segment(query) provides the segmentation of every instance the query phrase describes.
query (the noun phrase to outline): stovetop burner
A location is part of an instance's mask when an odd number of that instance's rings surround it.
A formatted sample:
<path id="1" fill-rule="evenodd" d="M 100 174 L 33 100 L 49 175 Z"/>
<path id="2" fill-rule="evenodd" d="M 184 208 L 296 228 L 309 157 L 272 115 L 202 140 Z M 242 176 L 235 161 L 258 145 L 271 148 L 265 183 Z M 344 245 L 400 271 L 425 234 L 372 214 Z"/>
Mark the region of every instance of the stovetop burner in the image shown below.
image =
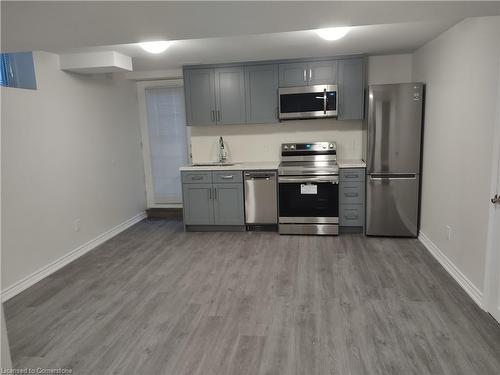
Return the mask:
<path id="1" fill-rule="evenodd" d="M 339 167 L 335 161 L 322 161 L 318 162 L 281 162 L 278 169 L 279 175 L 338 175 L 339 171 Z"/>
<path id="2" fill-rule="evenodd" d="M 281 149 L 281 161 L 279 168 L 279 175 L 338 175 L 339 168 L 336 162 L 336 142 L 313 142 L 311 143 L 290 143 L 282 144 Z"/>

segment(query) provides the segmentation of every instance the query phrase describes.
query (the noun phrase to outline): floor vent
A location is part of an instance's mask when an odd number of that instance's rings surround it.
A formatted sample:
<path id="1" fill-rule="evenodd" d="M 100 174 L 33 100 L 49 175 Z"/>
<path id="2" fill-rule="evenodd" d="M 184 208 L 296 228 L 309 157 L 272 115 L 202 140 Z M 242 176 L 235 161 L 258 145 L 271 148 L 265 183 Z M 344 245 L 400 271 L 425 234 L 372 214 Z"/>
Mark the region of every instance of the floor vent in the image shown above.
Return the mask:
<path id="1" fill-rule="evenodd" d="M 263 225 L 247 225 L 247 231 L 257 231 L 262 232 L 277 231 L 278 228 L 276 224 L 267 224 Z"/>

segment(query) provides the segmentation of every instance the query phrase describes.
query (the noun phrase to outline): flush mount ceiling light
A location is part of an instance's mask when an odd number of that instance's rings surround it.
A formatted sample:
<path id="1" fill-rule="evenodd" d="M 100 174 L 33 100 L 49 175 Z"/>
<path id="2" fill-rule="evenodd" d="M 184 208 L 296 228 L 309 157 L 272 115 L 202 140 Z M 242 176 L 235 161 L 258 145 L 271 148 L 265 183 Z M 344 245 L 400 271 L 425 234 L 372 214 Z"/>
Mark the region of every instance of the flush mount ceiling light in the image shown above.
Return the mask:
<path id="1" fill-rule="evenodd" d="M 139 43 L 140 47 L 146 51 L 150 53 L 157 54 L 164 52 L 170 45 L 170 41 L 153 41 L 149 42 L 145 42 Z"/>
<path id="2" fill-rule="evenodd" d="M 330 28 L 327 28 L 315 30 L 318 35 L 322 38 L 326 40 L 331 41 L 337 40 L 342 38 L 349 32 L 350 28 L 348 27 L 334 27 Z"/>

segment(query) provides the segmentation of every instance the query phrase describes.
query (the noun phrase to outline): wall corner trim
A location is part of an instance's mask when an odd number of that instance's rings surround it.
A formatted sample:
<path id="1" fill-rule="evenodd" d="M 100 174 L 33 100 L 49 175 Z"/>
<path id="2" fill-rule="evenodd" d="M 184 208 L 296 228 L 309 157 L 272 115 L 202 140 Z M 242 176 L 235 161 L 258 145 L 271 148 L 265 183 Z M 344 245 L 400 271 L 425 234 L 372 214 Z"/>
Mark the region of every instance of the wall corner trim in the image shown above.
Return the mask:
<path id="1" fill-rule="evenodd" d="M 483 294 L 457 267 L 429 238 L 429 237 L 422 232 L 420 232 L 418 239 L 431 254 L 444 268 L 464 290 L 480 308 L 484 310 L 483 301 Z"/>
<path id="2" fill-rule="evenodd" d="M 3 303 L 48 276 L 90 251 L 137 223 L 146 218 L 146 212 L 142 211 L 131 218 L 121 223 L 84 244 L 71 251 L 65 255 L 43 267 L 1 291 L 1 300 Z"/>

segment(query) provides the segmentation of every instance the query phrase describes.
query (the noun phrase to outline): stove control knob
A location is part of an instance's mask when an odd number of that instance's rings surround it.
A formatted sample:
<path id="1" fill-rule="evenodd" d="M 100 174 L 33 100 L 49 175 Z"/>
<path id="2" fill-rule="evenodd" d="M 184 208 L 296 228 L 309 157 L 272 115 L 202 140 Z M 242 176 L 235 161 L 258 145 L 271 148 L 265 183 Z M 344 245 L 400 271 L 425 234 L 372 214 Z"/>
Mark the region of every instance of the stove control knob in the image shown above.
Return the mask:
<path id="1" fill-rule="evenodd" d="M 295 149 L 295 145 L 291 144 L 293 145 L 290 145 L 290 149 L 293 150 Z"/>
<path id="2" fill-rule="evenodd" d="M 334 148 L 334 145 L 333 144 L 329 144 L 329 148 L 332 149 Z"/>
<path id="3" fill-rule="evenodd" d="M 284 145 L 284 150 L 288 150 L 288 145 Z"/>
<path id="4" fill-rule="evenodd" d="M 325 149 L 328 147 L 325 145 L 323 145 L 322 148 Z"/>

